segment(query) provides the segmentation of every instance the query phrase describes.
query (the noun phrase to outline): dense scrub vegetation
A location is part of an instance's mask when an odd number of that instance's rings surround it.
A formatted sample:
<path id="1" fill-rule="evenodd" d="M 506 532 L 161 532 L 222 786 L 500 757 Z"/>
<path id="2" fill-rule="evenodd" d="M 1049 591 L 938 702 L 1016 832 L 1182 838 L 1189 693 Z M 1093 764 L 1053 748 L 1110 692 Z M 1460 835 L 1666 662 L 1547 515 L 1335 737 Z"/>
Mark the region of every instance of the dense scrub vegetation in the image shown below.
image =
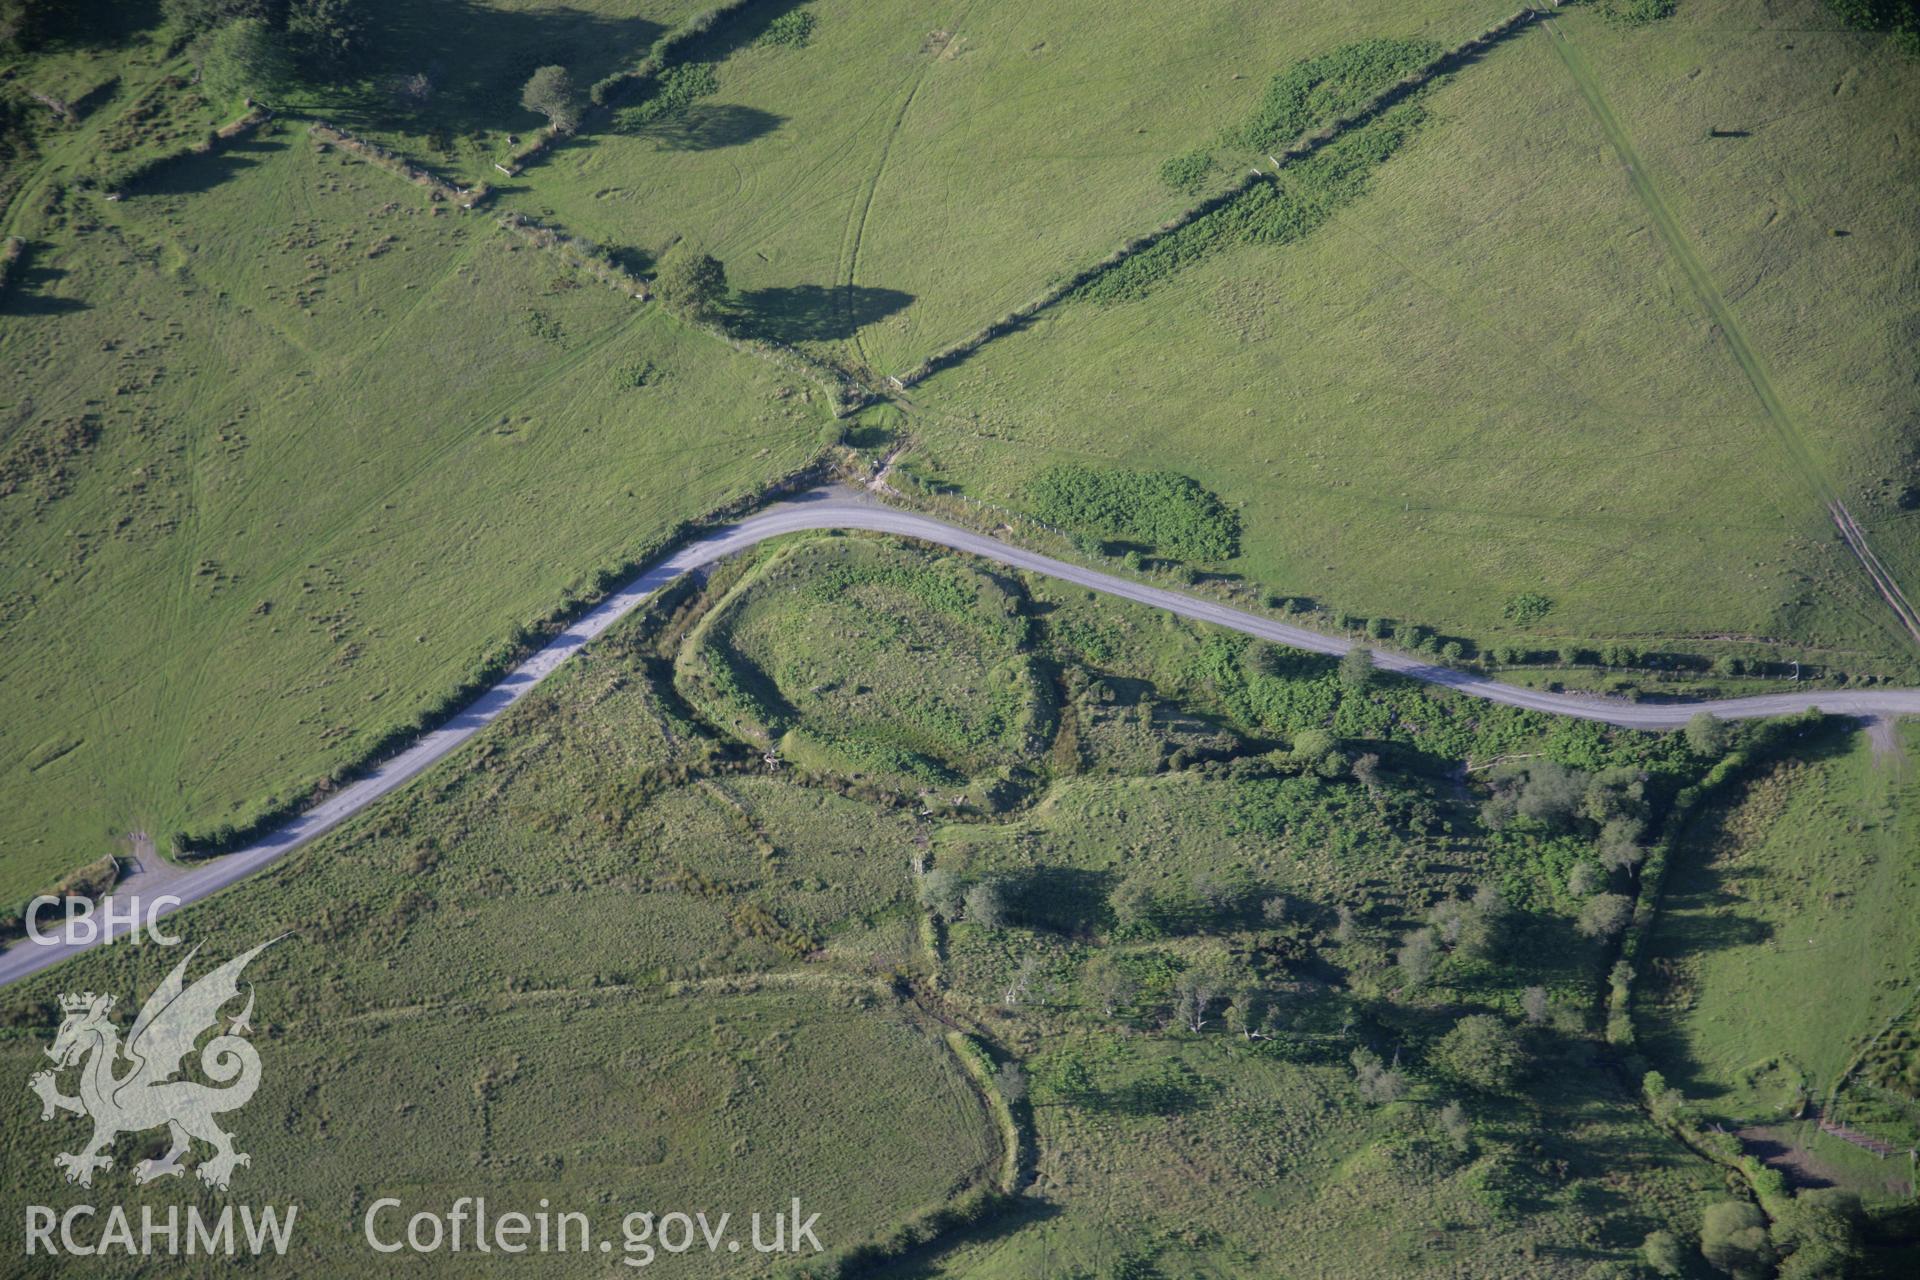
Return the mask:
<path id="1" fill-rule="evenodd" d="M 1039 472 L 1030 485 L 1029 496 L 1034 514 L 1044 521 L 1070 529 L 1119 540 L 1137 542 L 1175 557 L 1210 562 L 1228 560 L 1238 553 L 1239 522 L 1237 516 L 1214 495 L 1189 477 L 1170 472 L 1141 472 L 1063 464 Z"/>
<path id="2" fill-rule="evenodd" d="M 1416 101 L 1406 101 L 1280 170 L 1274 178 L 1257 180 L 1221 204 L 1153 242 L 1082 285 L 1073 296 L 1104 304 L 1141 299 L 1177 270 L 1236 245 L 1282 246 L 1306 237 L 1364 192 L 1373 173 L 1407 143 L 1426 118 L 1424 108 Z"/>
<path id="3" fill-rule="evenodd" d="M 1863 30 L 1885 32 L 1893 36 L 1897 44 L 1911 56 L 1920 57 L 1920 0 L 1823 0 L 1827 7 L 1849 26 Z"/>

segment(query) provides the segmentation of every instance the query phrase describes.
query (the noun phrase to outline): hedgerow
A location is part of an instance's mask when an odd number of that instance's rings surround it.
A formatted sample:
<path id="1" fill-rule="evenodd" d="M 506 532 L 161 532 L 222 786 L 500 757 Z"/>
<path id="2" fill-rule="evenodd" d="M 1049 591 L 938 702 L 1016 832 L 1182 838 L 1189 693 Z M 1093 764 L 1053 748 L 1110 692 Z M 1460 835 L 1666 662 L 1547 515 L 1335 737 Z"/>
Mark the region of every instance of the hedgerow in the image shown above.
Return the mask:
<path id="1" fill-rule="evenodd" d="M 1310 129 L 1355 111 L 1402 77 L 1428 63 L 1441 52 L 1441 47 L 1429 41 L 1376 38 L 1351 44 L 1324 55 L 1302 61 L 1275 76 L 1251 118 L 1222 134 L 1223 143 L 1262 152 L 1289 145 Z"/>
<path id="2" fill-rule="evenodd" d="M 1305 237 L 1364 191 L 1373 172 L 1399 149 L 1425 120 L 1425 109 L 1415 102 L 1405 102 L 1282 170 L 1275 180 L 1255 183 L 1237 196 L 1164 237 L 1082 285 L 1073 295 L 1103 304 L 1144 298 L 1163 278 L 1220 250 L 1240 244 L 1282 245 Z"/>

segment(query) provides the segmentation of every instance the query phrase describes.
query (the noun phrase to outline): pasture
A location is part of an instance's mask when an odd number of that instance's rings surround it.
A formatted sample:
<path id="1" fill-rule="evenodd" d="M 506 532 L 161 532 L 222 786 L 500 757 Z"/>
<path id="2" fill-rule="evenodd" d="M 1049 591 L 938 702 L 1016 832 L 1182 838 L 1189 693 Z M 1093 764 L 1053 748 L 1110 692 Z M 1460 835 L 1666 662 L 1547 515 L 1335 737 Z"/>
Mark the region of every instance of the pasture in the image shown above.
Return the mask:
<path id="1" fill-rule="evenodd" d="M 109 851 L 130 831 L 204 833 L 294 799 L 440 705 L 535 625 L 657 549 L 684 521 L 749 494 L 812 457 L 829 416 L 816 389 L 594 283 L 475 215 L 426 203 L 415 188 L 283 125 L 221 154 L 180 161 L 117 203 L 68 187 L 34 241 L 29 277 L 9 291 L 0 344 L 7 365 L 0 617 L 7 643 L 0 664 L 0 896 L 16 902 Z"/>
<path id="2" fill-rule="evenodd" d="M 817 0 L 803 8 L 817 19 L 803 47 L 763 42 L 758 33 L 783 4 L 758 4 L 686 57 L 713 64 L 716 89 L 665 119 L 592 132 L 525 172 L 503 198 L 510 207 L 542 211 L 599 242 L 655 253 L 676 237 L 695 237 L 727 264 L 742 327 L 823 350 L 881 376 L 898 371 L 1032 297 L 1048 284 L 1183 209 L 1193 198 L 1162 180 L 1161 165 L 1251 111 L 1277 68 L 1354 40 L 1382 34 L 1452 43 L 1513 10 L 1495 0 L 1424 0 L 1411 6 L 1313 1 L 1281 8 L 1243 1 L 1157 8 L 1069 3 L 1041 6 L 950 0 L 904 13 L 840 0 Z"/>
<path id="3" fill-rule="evenodd" d="M 1784 760 L 1734 790 L 1695 819 L 1669 872 L 1658 921 L 1643 955 L 1650 980 L 1640 1021 L 1648 1058 L 1703 1116 L 1781 1147 L 1781 1166 L 1852 1187 L 1873 1198 L 1898 1198 L 1910 1174 L 1904 1159 L 1883 1161 L 1818 1129 L 1820 1116 L 1905 1149 L 1916 1137 L 1914 1087 L 1897 1030 L 1913 1003 L 1917 963 L 1911 927 L 1919 885 L 1913 771 L 1878 755 L 1862 737 L 1828 735 L 1799 759 Z M 1898 750 L 1910 758 L 1917 740 L 1909 729 Z M 1863 1052 L 1873 1059 L 1868 1070 L 1855 1071 Z M 1888 1052 L 1867 1053 L 1881 1039 Z"/>
<path id="4" fill-rule="evenodd" d="M 1901 316 L 1911 307 L 1913 157 L 1891 140 L 1913 126 L 1920 70 L 1883 43 L 1838 29 L 1811 2 L 1778 8 L 1697 0 L 1663 21 L 1629 29 L 1577 7 L 1496 47 L 1417 99 L 1424 119 L 1353 198 L 1309 234 L 1286 243 L 1225 246 L 1156 278 L 1141 296 L 1071 298 L 915 388 L 908 469 L 931 487 L 1032 510 L 1031 484 L 1054 464 L 1085 462 L 1182 471 L 1222 498 L 1241 518 L 1240 557 L 1219 566 L 1265 588 L 1360 617 L 1403 618 L 1488 645 L 1615 642 L 1822 662 L 1847 671 L 1912 678 L 1912 645 L 1833 532 L 1824 501 L 1843 496 L 1887 561 L 1905 572 L 1915 545 L 1912 460 L 1900 427 L 1915 411 Z M 1596 86 L 1689 251 L 1676 258 L 1582 90 Z M 1507 605 L 1531 594 L 1551 607 L 1517 623 Z M 1692 270 L 1715 292 L 1708 308 Z"/>
<path id="5" fill-rule="evenodd" d="M 290 930 L 259 964 L 264 1050 L 282 1073 L 253 1142 L 260 1171 L 299 1164 L 281 1189 L 326 1223 L 307 1237 L 308 1263 L 325 1269 L 359 1246 L 333 1206 L 366 1189 L 370 1143 L 417 1133 L 389 1181 L 426 1202 L 485 1191 L 498 1205 L 540 1196 L 616 1205 L 633 1195 L 754 1207 L 800 1171 L 828 1182 L 838 1250 L 882 1240 L 867 1273 L 1014 1276 L 1170 1266 L 1254 1277 L 1291 1258 L 1321 1273 L 1585 1275 L 1595 1263 L 1631 1264 L 1649 1230 L 1691 1231 L 1723 1177 L 1654 1129 L 1601 1040 L 1597 1005 L 1619 924 L 1589 929 L 1596 902 L 1635 883 L 1607 854 L 1615 821 L 1648 821 L 1710 762 L 1682 738 L 1457 714 L 1454 696 L 1381 677 L 1362 687 L 1272 651 L 1226 648 L 1206 630 L 867 536 L 795 538 L 661 596 L 409 791 L 178 921 L 211 956 Z M 909 636 L 940 625 L 967 628 L 949 647 L 954 680 L 1010 643 L 1047 676 L 1054 705 L 1025 754 L 1034 775 L 1000 807 L 927 801 L 915 777 L 870 770 L 860 750 L 761 759 L 767 743 L 734 699 L 704 696 L 685 668 L 725 638 L 802 694 L 846 677 L 869 680 L 875 708 L 834 711 L 849 736 L 896 744 L 908 686 L 884 671 Z M 9 997 L 0 1056 L 25 1062 L 48 1034 L 55 990 L 148 988 L 176 958 L 152 947 L 91 953 Z M 44 1177 L 54 1135 L 21 1112 L 5 1159 L 16 1186 Z M 795 626 L 796 608 L 854 611 L 823 631 Z M 994 1199 L 1010 1136 L 1021 1198 Z M 901 629 L 873 652 L 854 631 Z M 1491 773 L 1460 770 L 1499 753 L 1514 759 Z"/>
<path id="6" fill-rule="evenodd" d="M 211 957 L 290 930 L 256 966 L 271 1089 L 250 1110 L 258 1185 L 307 1205 L 306 1265 L 331 1268 L 359 1246 L 343 1204 L 367 1193 L 374 1149 L 404 1134 L 379 1193 L 444 1204 L 457 1194 L 621 1207 L 640 1185 L 652 1201 L 752 1207 L 820 1183 L 835 1248 L 878 1237 L 984 1185 L 1001 1158 L 985 1104 L 931 1028 L 959 1024 L 1032 1081 L 1013 1113 L 1032 1195 L 899 1256 L 900 1267 L 1031 1275 L 1047 1259 L 1090 1267 L 1188 1256 L 1226 1274 L 1264 1274 L 1280 1241 L 1336 1274 L 1462 1262 L 1570 1275 L 1549 1244 L 1623 1258 L 1652 1223 L 1689 1221 L 1702 1173 L 1646 1128 L 1593 1057 L 1584 1012 L 1606 948 L 1574 937 L 1563 879 L 1579 833 L 1526 827 L 1487 834 L 1443 761 L 1356 733 L 1337 752 L 1387 752 L 1368 782 L 1290 753 L 1239 737 L 1242 702 L 1208 665 L 1205 633 L 867 537 L 812 537 L 777 547 L 652 603 L 407 793 L 179 920 Z M 925 813 L 910 778 L 870 774 L 855 754 L 767 770 L 752 728 L 680 694 L 674 672 L 724 629 L 756 655 L 822 590 L 874 626 L 891 615 L 907 631 L 978 617 L 943 639 L 947 673 L 1007 660 L 1008 646 L 1059 671 L 1060 713 L 1035 726 L 1040 787 L 999 820 L 966 805 Z M 1460 1085 L 1435 1064 L 1442 1033 L 1471 1008 L 1490 1011 L 1523 1038 L 1541 1082 L 1469 1095 L 1469 1139 L 1435 1128 Z M 175 955 L 118 947 L 29 982 L 10 998 L 0 1058 L 36 1055 L 56 989 L 150 987 Z M 1516 911 L 1497 951 L 1454 950 L 1413 987 L 1395 953 L 1437 902 L 1462 902 L 1481 883 L 1502 883 Z M 1181 974 L 1227 964 L 1274 1001 L 1272 1033 L 1255 1041 L 1226 1030 L 1223 995 L 1197 1035 L 1168 1024 Z M 934 872 L 1000 884 L 1013 911 L 1003 920 L 926 918 L 918 897 Z M 5 1158 L 13 1185 L 37 1186 L 58 1135 L 21 1110 Z M 1397 1100 L 1357 1099 L 1350 1056 L 1375 1051 L 1406 1072 Z M 1140 980 L 1116 1018 L 1100 1014 L 1093 967 L 1106 955 Z M 1421 1203 L 1454 1225 L 1442 1233 L 1381 1226 L 1395 1203 Z M 842 731 L 886 744 L 897 715 L 840 710 Z M 1046 981 L 1009 1003 L 1001 989 L 1024 956 L 1046 957 Z M 1522 1027 L 1527 984 L 1551 991 L 1552 1022 Z M 1141 884 L 1152 907 L 1116 924 L 1121 880 Z M 1659 740 L 1621 733 L 1607 750 L 1642 759 Z M 888 652 L 852 647 L 883 694 Z M 1178 1168 L 1251 1189 L 1222 1197 Z M 1112 684 L 1140 689 L 1131 707 L 1103 695 Z M 1566 1135 L 1534 1147 L 1540 1116 Z"/>

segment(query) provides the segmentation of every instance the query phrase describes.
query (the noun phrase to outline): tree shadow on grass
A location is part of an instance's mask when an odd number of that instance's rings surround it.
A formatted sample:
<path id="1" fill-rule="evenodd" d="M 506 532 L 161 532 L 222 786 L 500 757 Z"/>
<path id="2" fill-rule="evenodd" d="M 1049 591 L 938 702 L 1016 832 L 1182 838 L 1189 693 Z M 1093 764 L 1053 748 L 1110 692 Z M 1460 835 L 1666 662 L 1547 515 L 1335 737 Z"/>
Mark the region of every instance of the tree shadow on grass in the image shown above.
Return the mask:
<path id="1" fill-rule="evenodd" d="M 797 285 L 745 291 L 734 296 L 738 327 L 745 335 L 785 342 L 846 340 L 860 329 L 898 312 L 914 301 L 914 295 L 897 290 L 854 285 L 844 286 Z"/>
<path id="2" fill-rule="evenodd" d="M 0 293 L 0 315 L 19 316 L 47 316 L 88 310 L 92 305 L 79 299 L 46 295 L 44 290 L 55 281 L 68 274 L 64 269 L 32 265 L 28 259 L 15 263 L 4 291 Z"/>
<path id="3" fill-rule="evenodd" d="M 695 104 L 629 130 L 629 135 L 650 140 L 663 150 L 680 151 L 707 151 L 742 145 L 772 133 L 787 121 L 787 117 L 752 107 L 734 104 Z"/>
<path id="4" fill-rule="evenodd" d="M 535 69 L 548 65 L 564 66 L 581 92 L 600 78 L 637 64 L 666 27 L 638 16 L 613 18 L 575 8 L 506 9 L 474 0 L 391 0 L 368 8 L 373 29 L 367 45 L 376 52 L 362 69 L 366 79 L 334 113 L 346 122 L 369 127 L 394 127 L 400 119 L 413 129 L 471 133 L 491 129 L 532 131 L 545 121 L 520 105 L 520 91 Z M 396 108 L 386 87 L 396 78 L 424 72 L 434 81 L 425 103 Z"/>
<path id="5" fill-rule="evenodd" d="M 654 255 L 642 249 L 630 247 L 611 247 L 606 250 L 608 256 L 616 266 L 632 275 L 645 279 L 653 274 L 656 260 Z"/>
<path id="6" fill-rule="evenodd" d="M 731 55 L 756 43 L 779 17 L 803 4 L 807 0 L 758 0 L 733 11 L 720 19 L 706 32 L 680 46 L 674 53 L 674 61 L 721 62 Z"/>
<path id="7" fill-rule="evenodd" d="M 125 193 L 130 200 L 147 197 L 203 194 L 242 171 L 257 166 L 263 157 L 286 149 L 286 142 L 255 137 L 222 144 L 217 150 L 202 154 L 185 156 L 165 163 L 153 172 L 133 183 Z"/>

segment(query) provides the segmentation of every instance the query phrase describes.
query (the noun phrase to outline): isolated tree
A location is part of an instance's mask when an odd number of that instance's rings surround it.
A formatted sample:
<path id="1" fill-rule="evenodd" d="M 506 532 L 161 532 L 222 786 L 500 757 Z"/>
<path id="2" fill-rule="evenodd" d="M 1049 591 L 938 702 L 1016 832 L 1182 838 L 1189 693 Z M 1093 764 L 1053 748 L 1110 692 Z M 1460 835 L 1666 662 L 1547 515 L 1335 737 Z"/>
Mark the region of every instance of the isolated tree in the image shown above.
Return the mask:
<path id="1" fill-rule="evenodd" d="M 547 117 L 550 125 L 556 132 L 570 133 L 578 123 L 580 110 L 579 95 L 569 72 L 562 66 L 550 65 L 537 68 L 523 88 L 520 101 L 523 107 Z"/>
<path id="2" fill-rule="evenodd" d="M 394 105 L 403 110 L 416 110 L 425 106 L 432 97 L 435 86 L 433 78 L 429 73 L 423 71 L 394 76 L 386 82 L 386 87 Z"/>
<path id="3" fill-rule="evenodd" d="M 977 883 L 966 890 L 964 899 L 965 917 L 969 922 L 988 929 L 998 929 L 1004 926 L 1007 913 L 1005 895 L 998 882 L 989 880 Z"/>
<path id="4" fill-rule="evenodd" d="M 1639 843 L 1644 827 L 1636 818 L 1616 818 L 1606 822 L 1596 842 L 1601 864 L 1611 870 L 1625 870 L 1636 876 L 1638 868 L 1646 856 L 1646 849 Z"/>
<path id="5" fill-rule="evenodd" d="M 677 242 L 661 256 L 653 286 L 655 292 L 667 306 L 697 321 L 709 320 L 716 314 L 727 293 L 725 270 L 720 262 L 688 241 Z"/>
<path id="6" fill-rule="evenodd" d="M 1202 1033 L 1208 1020 L 1207 1015 L 1216 993 L 1215 987 L 1206 974 L 1190 970 L 1178 977 L 1174 985 L 1174 1016 L 1178 1023 L 1194 1034 Z"/>
<path id="7" fill-rule="evenodd" d="M 995 1073 L 995 1083 L 1002 1096 L 1009 1104 L 1016 1105 L 1027 1097 L 1029 1083 L 1027 1073 L 1019 1063 L 1010 1060 L 1001 1064 Z"/>
<path id="8" fill-rule="evenodd" d="M 1325 728 L 1304 728 L 1294 735 L 1292 742 L 1291 758 L 1295 763 L 1308 770 L 1317 770 L 1323 761 L 1337 749 L 1337 738 Z"/>
<path id="9" fill-rule="evenodd" d="M 1603 769 L 1589 777 L 1581 807 L 1582 815 L 1594 822 L 1604 825 L 1619 820 L 1626 820 L 1643 828 L 1649 811 L 1646 796 L 1646 775 L 1640 770 L 1627 765 Z"/>
<path id="10" fill-rule="evenodd" d="M 1608 940 L 1617 935 L 1632 918 L 1632 902 L 1622 894 L 1602 893 L 1589 898 L 1582 908 L 1576 927 L 1582 935 L 1602 941 Z"/>
<path id="11" fill-rule="evenodd" d="M 1037 986 L 1040 981 L 1040 963 L 1037 957 L 1028 954 L 1022 958 L 1011 972 L 1002 991 L 1002 1002 L 1010 1006 L 1015 1006 L 1026 1003 L 1037 995 Z"/>
<path id="12" fill-rule="evenodd" d="M 1656 1230 L 1645 1237 L 1641 1246 L 1642 1255 L 1649 1268 L 1662 1277 L 1678 1277 L 1684 1274 L 1686 1266 L 1686 1250 L 1675 1233 L 1664 1230 Z"/>
<path id="13" fill-rule="evenodd" d="M 1496 885 L 1489 883 L 1477 886 L 1472 901 L 1473 912 L 1462 940 L 1462 948 L 1472 955 L 1483 956 L 1497 953 L 1504 944 L 1511 917 L 1506 900 Z"/>
<path id="14" fill-rule="evenodd" d="M 1591 862 L 1583 860 L 1574 864 L 1567 875 L 1567 892 L 1577 898 L 1585 898 L 1600 886 L 1601 877 Z"/>
<path id="15" fill-rule="evenodd" d="M 1185 971 L 1176 979 L 1173 990 L 1175 998 L 1174 1013 L 1179 1023 L 1192 1033 L 1200 1034 L 1209 1020 L 1208 1014 L 1223 985 L 1217 976 L 1204 968 L 1193 968 Z"/>
<path id="16" fill-rule="evenodd" d="M 1350 648 L 1342 657 L 1338 665 L 1338 673 L 1341 683 L 1351 691 L 1358 692 L 1365 689 L 1373 680 L 1375 669 L 1372 651 L 1368 647 L 1356 645 Z"/>
<path id="17" fill-rule="evenodd" d="M 1550 761 L 1541 761 L 1529 768 L 1517 799 L 1517 813 L 1552 827 L 1564 824 L 1577 813 L 1585 796 L 1589 781 L 1586 774 Z"/>
<path id="18" fill-rule="evenodd" d="M 1438 1121 L 1441 1129 L 1457 1152 L 1464 1154 L 1470 1149 L 1472 1123 L 1465 1110 L 1457 1100 L 1450 1100 L 1442 1108 L 1438 1116 Z"/>
<path id="19" fill-rule="evenodd" d="M 1132 1003 L 1137 993 L 1137 983 L 1114 963 L 1110 957 L 1103 954 L 1096 957 L 1090 964 L 1085 978 L 1087 990 L 1091 998 L 1108 1018 L 1115 1017 L 1120 1009 Z"/>
<path id="20" fill-rule="evenodd" d="M 950 870 L 936 868 L 921 877 L 918 886 L 919 898 L 923 906 L 942 918 L 950 921 L 958 918 L 964 906 L 965 886 L 958 875 Z"/>
<path id="21" fill-rule="evenodd" d="M 1802 1189 L 1776 1217 L 1773 1235 L 1778 1246 L 1789 1251 L 1779 1267 L 1778 1280 L 1821 1280 L 1853 1274 L 1860 1252 L 1856 1234 L 1863 1212 L 1858 1195 L 1842 1187 Z"/>
<path id="22" fill-rule="evenodd" d="M 1336 910 L 1336 923 L 1332 933 L 1334 940 L 1341 945 L 1348 945 L 1354 942 L 1358 935 L 1358 926 L 1354 913 L 1350 907 L 1341 904 Z"/>
<path id="23" fill-rule="evenodd" d="M 1390 1067 L 1382 1063 L 1377 1054 L 1362 1046 L 1355 1049 L 1349 1057 L 1354 1070 L 1356 1090 L 1363 1101 L 1378 1105 L 1395 1102 L 1406 1096 L 1410 1086 L 1405 1073 L 1400 1070 L 1397 1063 Z"/>
<path id="24" fill-rule="evenodd" d="M 1351 771 L 1355 780 L 1362 784 L 1370 794 L 1377 794 L 1380 789 L 1379 771 L 1381 762 L 1379 754 L 1369 752 L 1359 756 L 1352 762 Z"/>
<path id="25" fill-rule="evenodd" d="M 1544 987 L 1536 985 L 1525 989 L 1522 996 L 1522 1008 L 1528 1025 L 1535 1026 L 1543 1025 L 1547 1020 L 1550 1009 L 1548 993 Z"/>
<path id="26" fill-rule="evenodd" d="M 1267 1033 L 1268 1008 L 1266 994 L 1256 986 L 1249 984 L 1232 993 L 1225 1015 L 1229 1029 L 1251 1041 L 1270 1038 Z"/>
<path id="27" fill-rule="evenodd" d="M 1261 921 L 1268 929 L 1279 929 L 1287 923 L 1292 913 L 1292 905 L 1289 898 L 1284 893 L 1264 899 L 1261 905 Z"/>
<path id="28" fill-rule="evenodd" d="M 202 83 L 210 100 L 226 102 L 244 97 L 268 98 L 289 80 L 289 63 L 281 35 L 258 18 L 242 18 L 219 28 L 195 46 Z"/>
<path id="29" fill-rule="evenodd" d="M 1741 1201 L 1723 1201 L 1710 1206 L 1704 1211 L 1701 1234 L 1701 1253 L 1713 1266 L 1738 1280 L 1764 1280 L 1771 1272 L 1776 1256 L 1760 1211 L 1754 1205 Z"/>
<path id="30" fill-rule="evenodd" d="M 1717 756 L 1725 750 L 1728 736 L 1727 725 L 1708 712 L 1702 711 L 1693 716 L 1685 727 L 1684 734 L 1688 747 L 1694 754 L 1704 757 Z"/>
<path id="31" fill-rule="evenodd" d="M 1657 1071 L 1648 1071 L 1643 1078 L 1642 1089 L 1650 1113 L 1655 1122 L 1662 1125 L 1676 1125 L 1689 1115 L 1687 1100 L 1680 1090 L 1669 1085 L 1663 1074 Z"/>
<path id="32" fill-rule="evenodd" d="M 1195 900 L 1201 908 L 1211 915 L 1218 915 L 1230 905 L 1234 896 L 1233 888 L 1228 882 L 1213 872 L 1202 870 L 1193 873 L 1189 881 L 1189 888 Z"/>
<path id="33" fill-rule="evenodd" d="M 1131 876 L 1122 880 L 1109 895 L 1109 906 L 1118 925 L 1124 929 L 1135 929 L 1154 924 L 1158 916 L 1157 899 L 1151 888 L 1141 878 Z"/>
<path id="34" fill-rule="evenodd" d="M 1433 930 L 1424 928 L 1408 935 L 1396 954 L 1396 966 L 1409 992 L 1417 991 L 1429 981 L 1436 965 L 1438 948 Z"/>
<path id="35" fill-rule="evenodd" d="M 1484 1091 L 1497 1092 L 1509 1089 L 1518 1079 L 1525 1065 L 1525 1053 L 1512 1029 L 1499 1018 L 1488 1014 L 1472 1014 L 1462 1018 L 1449 1030 L 1436 1047 L 1434 1056 L 1439 1066 L 1455 1079 Z"/>
<path id="36" fill-rule="evenodd" d="M 1506 905 L 1497 888 L 1491 885 L 1482 885 L 1471 899 L 1445 898 L 1430 911 L 1428 920 L 1438 942 L 1448 950 L 1467 958 L 1480 958 L 1492 954 L 1499 946 L 1507 917 Z"/>
<path id="37" fill-rule="evenodd" d="M 1433 933 L 1438 942 L 1449 951 L 1458 947 L 1466 931 L 1472 910 L 1470 904 L 1455 898 L 1448 898 L 1437 904 L 1429 913 L 1428 919 Z"/>

